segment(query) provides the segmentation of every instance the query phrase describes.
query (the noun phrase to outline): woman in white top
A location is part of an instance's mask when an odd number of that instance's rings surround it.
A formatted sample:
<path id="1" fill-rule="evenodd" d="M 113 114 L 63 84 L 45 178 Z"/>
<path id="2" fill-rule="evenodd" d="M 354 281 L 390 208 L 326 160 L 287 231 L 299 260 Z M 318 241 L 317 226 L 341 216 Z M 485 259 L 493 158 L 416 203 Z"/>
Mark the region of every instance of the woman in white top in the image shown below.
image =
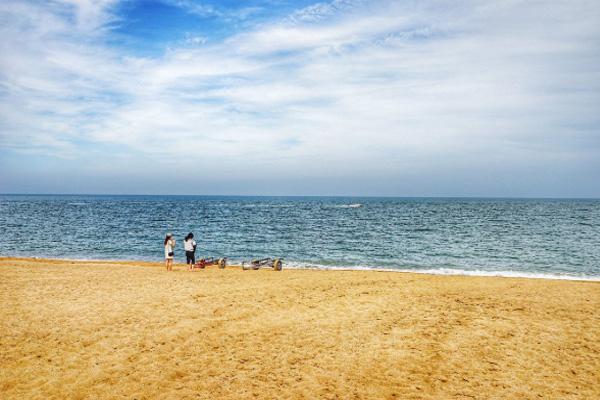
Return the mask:
<path id="1" fill-rule="evenodd" d="M 188 271 L 192 271 L 195 264 L 195 260 L 196 242 L 193 240 L 194 236 L 191 232 L 184 238 L 184 247 L 186 255 L 186 262 L 188 266 Z"/>
<path id="2" fill-rule="evenodd" d="M 165 254 L 165 264 L 167 271 L 172 271 L 172 267 L 174 254 L 175 240 L 172 234 L 168 233 L 165 238 L 164 242 Z"/>

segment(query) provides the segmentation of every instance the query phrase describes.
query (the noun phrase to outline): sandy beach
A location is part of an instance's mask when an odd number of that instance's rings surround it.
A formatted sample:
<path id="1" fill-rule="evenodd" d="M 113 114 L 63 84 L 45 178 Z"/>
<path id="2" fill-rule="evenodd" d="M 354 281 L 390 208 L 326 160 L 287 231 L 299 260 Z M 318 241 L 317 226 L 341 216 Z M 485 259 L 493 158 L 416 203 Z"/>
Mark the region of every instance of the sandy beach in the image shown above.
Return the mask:
<path id="1" fill-rule="evenodd" d="M 96 399 L 113 398 L 142 399 L 315 399 L 600 399 L 600 282 L 586 282 L 488 277 L 441 276 L 371 271 L 266 270 L 246 271 L 233 267 L 188 273 L 181 264 L 170 274 L 159 263 L 127 262 L 90 262 L 2 258 L 0 262 L 0 398 Z"/>

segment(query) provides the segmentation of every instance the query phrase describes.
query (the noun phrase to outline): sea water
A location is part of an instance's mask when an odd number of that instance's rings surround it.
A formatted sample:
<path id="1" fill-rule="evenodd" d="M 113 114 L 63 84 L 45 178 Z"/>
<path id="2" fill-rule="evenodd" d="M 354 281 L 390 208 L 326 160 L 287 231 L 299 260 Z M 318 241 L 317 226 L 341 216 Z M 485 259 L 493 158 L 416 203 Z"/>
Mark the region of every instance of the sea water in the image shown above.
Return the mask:
<path id="1" fill-rule="evenodd" d="M 192 231 L 198 244 L 198 256 L 228 257 L 233 262 L 260 257 L 284 257 L 286 267 L 384 269 L 432 273 L 600 279 L 600 200 L 435 198 L 254 197 L 196 196 L 0 195 L 0 256 L 48 257 L 74 259 L 162 260 L 164 255 L 163 242 L 166 232 L 173 232 L 177 241 L 175 260 L 184 261 L 183 237 Z"/>

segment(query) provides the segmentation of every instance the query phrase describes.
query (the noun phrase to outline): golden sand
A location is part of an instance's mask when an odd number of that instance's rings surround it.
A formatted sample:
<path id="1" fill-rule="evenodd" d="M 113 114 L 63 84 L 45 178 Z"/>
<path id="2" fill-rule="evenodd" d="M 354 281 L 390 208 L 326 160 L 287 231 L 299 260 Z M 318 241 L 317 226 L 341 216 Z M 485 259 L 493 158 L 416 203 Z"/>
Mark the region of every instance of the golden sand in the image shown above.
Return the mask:
<path id="1" fill-rule="evenodd" d="M 244 271 L 237 268 L 211 269 L 189 273 L 180 264 L 169 274 L 157 263 L 78 262 L 0 258 L 0 399 L 98 399 L 115 398 L 138 399 L 315 399 L 600 399 L 600 282 L 587 282 L 475 277 L 455 277 L 367 271 L 266 270 Z"/>

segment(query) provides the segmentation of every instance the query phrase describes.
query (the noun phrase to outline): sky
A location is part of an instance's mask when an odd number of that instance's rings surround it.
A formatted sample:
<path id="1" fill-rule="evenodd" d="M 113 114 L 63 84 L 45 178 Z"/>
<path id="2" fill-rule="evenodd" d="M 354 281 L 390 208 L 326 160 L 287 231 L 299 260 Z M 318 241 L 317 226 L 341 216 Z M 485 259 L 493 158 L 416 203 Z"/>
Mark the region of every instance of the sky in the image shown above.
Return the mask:
<path id="1" fill-rule="evenodd" d="M 3 0 L 0 6 L 0 193 L 183 194 L 552 197 L 600 197 L 600 3 L 596 0 L 415 1 L 359 0 L 308 1 L 276 0 L 221 1 L 207 0 Z"/>

